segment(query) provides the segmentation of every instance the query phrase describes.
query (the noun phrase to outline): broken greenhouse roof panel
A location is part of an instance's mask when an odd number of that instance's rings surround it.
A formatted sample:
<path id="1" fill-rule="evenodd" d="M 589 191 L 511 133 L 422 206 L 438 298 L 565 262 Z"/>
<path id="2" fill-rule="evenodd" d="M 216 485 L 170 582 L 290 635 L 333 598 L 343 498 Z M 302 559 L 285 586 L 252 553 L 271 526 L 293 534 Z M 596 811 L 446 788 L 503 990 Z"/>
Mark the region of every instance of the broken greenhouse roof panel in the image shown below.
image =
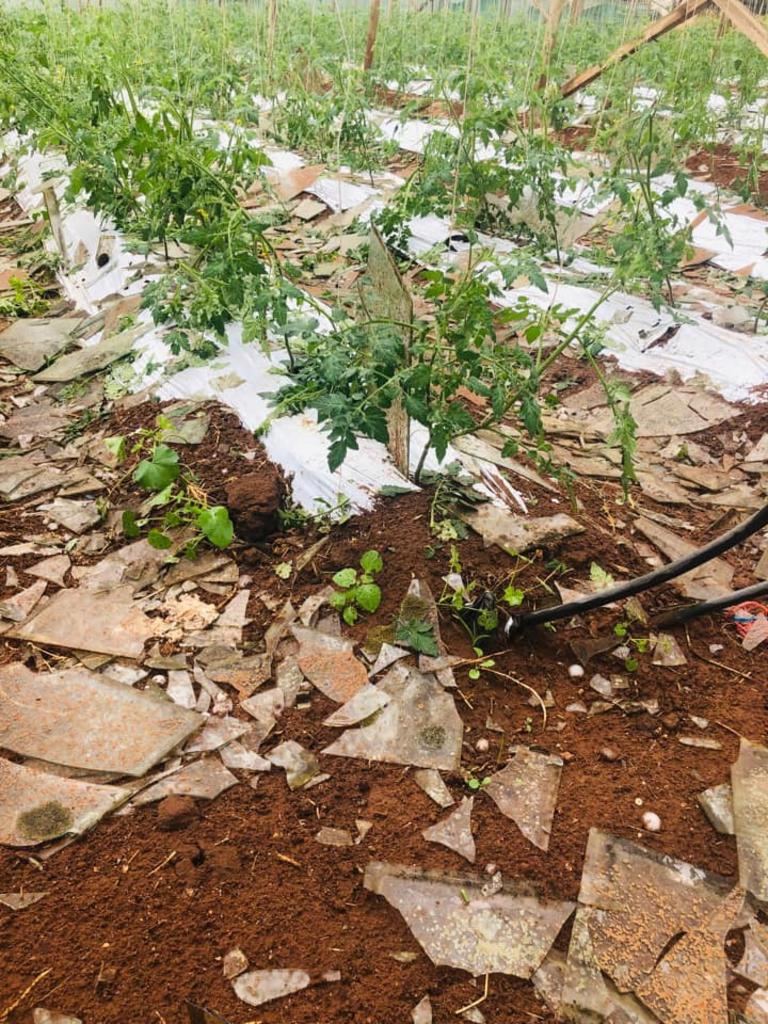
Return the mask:
<path id="1" fill-rule="evenodd" d="M 201 726 L 202 717 L 167 700 L 96 675 L 82 668 L 36 674 L 18 662 L 0 667 L 0 746 L 15 753 L 57 764 L 140 777 Z"/>
<path id="2" fill-rule="evenodd" d="M 541 964 L 575 905 L 569 902 L 541 900 L 526 887 L 518 887 L 507 884 L 500 891 L 489 897 L 482 894 L 487 880 L 470 876 L 452 876 L 373 861 L 365 868 L 364 887 L 384 897 L 402 915 L 415 937 L 434 964 L 464 970 L 475 976 L 491 973 L 509 974 L 529 979 Z"/>

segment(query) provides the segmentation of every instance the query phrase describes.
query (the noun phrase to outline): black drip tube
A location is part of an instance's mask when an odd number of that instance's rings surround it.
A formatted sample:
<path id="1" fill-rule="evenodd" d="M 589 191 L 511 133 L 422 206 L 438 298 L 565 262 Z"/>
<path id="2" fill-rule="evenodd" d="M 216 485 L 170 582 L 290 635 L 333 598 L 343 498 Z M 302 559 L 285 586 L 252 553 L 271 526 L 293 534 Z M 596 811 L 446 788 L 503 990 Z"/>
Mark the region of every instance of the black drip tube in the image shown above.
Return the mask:
<path id="1" fill-rule="evenodd" d="M 651 588 L 665 583 L 711 560 L 743 542 L 768 524 L 768 504 L 740 524 L 703 547 L 640 577 L 570 602 L 510 617 L 504 630 L 509 635 L 533 626 L 556 621 L 597 609 L 613 602 L 628 598 Z M 747 588 L 739 593 L 745 596 L 729 595 L 730 601 L 721 607 L 754 597 L 754 588 Z M 718 608 L 708 607 L 698 615 Z M 715 602 L 704 602 L 709 606 Z M 757 593 L 766 592 L 758 589 Z"/>
<path id="2" fill-rule="evenodd" d="M 681 624 L 702 615 L 713 613 L 756 598 L 768 593 L 768 579 L 745 588 L 704 601 L 690 605 L 673 608 L 653 618 L 653 626 L 668 626 Z"/>

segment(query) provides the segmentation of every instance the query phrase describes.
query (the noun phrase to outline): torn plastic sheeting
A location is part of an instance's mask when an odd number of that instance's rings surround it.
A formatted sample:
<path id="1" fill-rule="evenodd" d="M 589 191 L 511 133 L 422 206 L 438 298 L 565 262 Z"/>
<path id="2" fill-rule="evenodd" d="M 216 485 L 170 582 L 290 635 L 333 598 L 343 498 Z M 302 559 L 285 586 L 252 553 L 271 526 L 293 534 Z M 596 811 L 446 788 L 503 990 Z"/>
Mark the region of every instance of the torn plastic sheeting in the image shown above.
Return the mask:
<path id="1" fill-rule="evenodd" d="M 18 662 L 0 667 L 0 746 L 15 753 L 58 764 L 141 777 L 202 724 L 201 716 L 166 700 L 96 675 L 82 668 L 36 674 Z"/>
<path id="2" fill-rule="evenodd" d="M 505 884 L 502 890 L 487 898 L 481 891 L 488 880 L 470 876 L 458 877 L 378 862 L 367 864 L 364 879 L 365 887 L 383 897 L 401 914 L 416 939 L 435 965 L 452 967 L 467 971 L 474 976 L 492 973 L 510 974 L 522 978 L 530 978 L 540 965 L 575 906 L 572 902 L 540 900 L 526 888 Z"/>
<path id="3" fill-rule="evenodd" d="M 594 828 L 590 832 L 579 894 L 580 912 L 593 953 L 596 966 L 610 977 L 622 992 L 635 990 L 652 971 L 672 938 L 699 926 L 716 908 L 730 888 L 726 881 L 684 862 L 645 849 L 626 840 L 615 838 Z"/>
<path id="4" fill-rule="evenodd" d="M 0 759 L 0 844 L 18 847 L 32 846 L 70 834 L 81 834 L 130 797 L 131 793 L 129 789 L 106 785 L 99 785 L 53 775 Z"/>

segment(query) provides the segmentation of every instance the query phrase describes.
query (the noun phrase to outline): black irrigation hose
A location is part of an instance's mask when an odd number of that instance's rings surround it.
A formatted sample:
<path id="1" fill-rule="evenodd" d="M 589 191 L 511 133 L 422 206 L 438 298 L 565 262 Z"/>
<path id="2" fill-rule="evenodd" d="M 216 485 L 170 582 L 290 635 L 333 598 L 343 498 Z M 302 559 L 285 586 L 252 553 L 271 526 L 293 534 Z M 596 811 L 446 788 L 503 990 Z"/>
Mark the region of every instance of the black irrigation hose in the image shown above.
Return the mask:
<path id="1" fill-rule="evenodd" d="M 742 589 L 705 601 L 696 604 L 674 608 L 653 618 L 653 626 L 667 626 L 681 624 L 699 616 L 719 611 L 724 609 L 753 599 L 768 593 L 768 580 L 766 580 Z"/>
<path id="2" fill-rule="evenodd" d="M 624 599 L 669 581 L 711 560 L 741 543 L 768 524 L 768 503 L 745 521 L 698 550 L 635 579 L 567 603 L 530 612 L 510 618 L 504 630 L 509 635 L 532 626 L 553 622 L 602 607 L 612 602 Z"/>

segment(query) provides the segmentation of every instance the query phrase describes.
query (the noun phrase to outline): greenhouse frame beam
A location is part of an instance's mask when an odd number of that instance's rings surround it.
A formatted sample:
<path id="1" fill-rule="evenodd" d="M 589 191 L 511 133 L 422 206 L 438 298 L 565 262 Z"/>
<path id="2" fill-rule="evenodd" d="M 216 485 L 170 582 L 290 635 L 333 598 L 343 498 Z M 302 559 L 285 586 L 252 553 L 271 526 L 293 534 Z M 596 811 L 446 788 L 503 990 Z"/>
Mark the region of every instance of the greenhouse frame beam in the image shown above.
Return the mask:
<path id="1" fill-rule="evenodd" d="M 684 0 L 678 6 L 647 28 L 643 35 L 617 48 L 603 63 L 594 66 L 572 77 L 560 89 L 564 99 L 599 78 L 602 74 L 631 55 L 646 44 L 687 22 L 701 13 L 704 9 L 713 4 L 731 24 L 749 38 L 768 57 L 768 31 L 760 20 L 739 0 Z"/>

